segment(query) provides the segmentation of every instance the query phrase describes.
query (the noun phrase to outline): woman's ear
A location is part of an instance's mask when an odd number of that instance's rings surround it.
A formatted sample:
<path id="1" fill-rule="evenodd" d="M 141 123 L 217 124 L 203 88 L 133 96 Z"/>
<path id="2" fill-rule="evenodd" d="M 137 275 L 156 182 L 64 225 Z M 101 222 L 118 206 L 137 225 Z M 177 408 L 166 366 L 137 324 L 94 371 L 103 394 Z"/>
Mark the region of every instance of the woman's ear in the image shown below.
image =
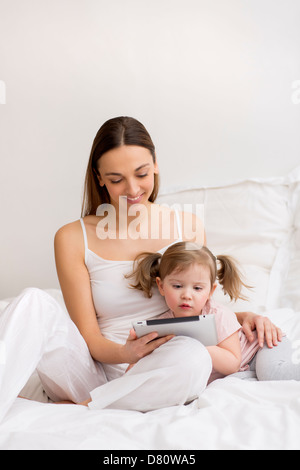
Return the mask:
<path id="1" fill-rule="evenodd" d="M 159 291 L 162 296 L 166 295 L 164 294 L 163 283 L 160 277 L 156 277 L 156 281 Z"/>
<path id="2" fill-rule="evenodd" d="M 101 186 L 103 187 L 105 185 L 101 178 L 100 172 L 94 168 L 93 167 L 93 171 L 100 185 Z"/>
<path id="3" fill-rule="evenodd" d="M 154 166 L 154 174 L 159 174 L 159 168 L 157 162 L 158 161 L 155 161 Z"/>
<path id="4" fill-rule="evenodd" d="M 101 177 L 100 173 L 98 173 L 97 176 L 98 181 L 101 187 L 105 186 L 105 185 Z"/>

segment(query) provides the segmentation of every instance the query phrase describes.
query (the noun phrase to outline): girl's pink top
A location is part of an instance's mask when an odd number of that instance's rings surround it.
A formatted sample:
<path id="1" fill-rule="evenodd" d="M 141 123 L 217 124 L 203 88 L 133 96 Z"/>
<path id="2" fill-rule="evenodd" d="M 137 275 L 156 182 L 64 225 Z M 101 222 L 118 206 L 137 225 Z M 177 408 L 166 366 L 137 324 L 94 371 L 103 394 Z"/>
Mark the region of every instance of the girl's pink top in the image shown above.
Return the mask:
<path id="1" fill-rule="evenodd" d="M 255 339 L 250 343 L 243 332 L 235 314 L 228 308 L 210 299 L 206 302 L 201 314 L 204 315 L 214 314 L 215 316 L 218 339 L 218 343 L 220 343 L 236 332 L 238 332 L 240 341 L 242 358 L 239 371 L 246 371 L 249 367 L 249 363 L 259 349 L 256 331 L 252 331 Z M 209 383 L 218 378 L 225 377 L 213 369 L 209 379 Z M 174 316 L 172 312 L 168 311 L 161 316 L 165 318 Z"/>

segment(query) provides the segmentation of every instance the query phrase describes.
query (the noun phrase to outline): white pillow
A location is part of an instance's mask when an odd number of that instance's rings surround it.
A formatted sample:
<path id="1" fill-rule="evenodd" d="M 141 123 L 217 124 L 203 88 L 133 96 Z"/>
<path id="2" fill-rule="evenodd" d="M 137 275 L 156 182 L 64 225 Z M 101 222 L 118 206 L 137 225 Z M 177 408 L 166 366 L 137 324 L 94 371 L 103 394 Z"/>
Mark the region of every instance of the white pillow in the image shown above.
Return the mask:
<path id="1" fill-rule="evenodd" d="M 290 198 L 290 183 L 288 178 L 270 178 L 268 179 L 251 179 L 220 187 L 202 188 L 180 188 L 180 190 L 165 190 L 158 198 L 158 203 L 175 204 L 180 204 L 183 211 L 185 209 L 184 204 L 191 203 L 195 210 L 196 204 L 204 204 L 204 222 L 207 238 L 207 246 L 215 255 L 229 254 L 236 258 L 240 265 L 244 274 L 246 283 L 256 286 L 253 290 L 243 292 L 250 298 L 247 302 L 239 300 L 235 303 L 230 303 L 229 298 L 224 296 L 220 286 L 214 295 L 217 300 L 228 303 L 235 311 L 248 310 L 264 313 L 267 309 L 272 308 L 279 303 L 279 294 L 275 288 L 282 281 L 281 276 L 285 275 L 289 260 L 276 264 L 281 267 L 273 273 L 273 266 L 277 259 L 280 251 L 283 247 L 287 247 L 291 225 Z"/>
<path id="2" fill-rule="evenodd" d="M 292 207 L 293 215 L 291 237 L 290 243 L 291 247 L 288 273 L 281 287 L 281 296 L 280 303 L 282 307 L 286 307 L 293 308 L 295 311 L 300 312 L 300 180 L 300 170 L 299 173 L 294 172 L 295 180 L 291 186 L 292 196 Z"/>

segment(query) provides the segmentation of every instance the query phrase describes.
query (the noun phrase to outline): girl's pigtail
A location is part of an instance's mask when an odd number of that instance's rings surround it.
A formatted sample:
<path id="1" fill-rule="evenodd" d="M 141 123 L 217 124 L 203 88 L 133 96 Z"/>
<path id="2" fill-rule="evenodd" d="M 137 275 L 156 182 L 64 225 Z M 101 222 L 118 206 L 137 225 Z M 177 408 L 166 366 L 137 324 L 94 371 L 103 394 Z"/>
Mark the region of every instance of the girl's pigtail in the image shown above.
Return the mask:
<path id="1" fill-rule="evenodd" d="M 217 260 L 220 264 L 220 267 L 217 271 L 217 278 L 219 282 L 222 286 L 224 293 L 228 294 L 231 300 L 236 300 L 240 299 L 244 300 L 248 300 L 247 297 L 241 294 L 243 287 L 249 289 L 253 287 L 247 285 L 243 282 L 241 273 L 235 261 L 232 257 L 225 255 L 218 255 Z"/>
<path id="2" fill-rule="evenodd" d="M 131 277 L 134 281 L 130 286 L 130 287 L 143 291 L 147 297 L 152 298 L 152 288 L 156 281 L 156 277 L 159 276 L 159 263 L 162 256 L 160 253 L 147 253 L 141 253 L 135 260 L 135 264 L 132 273 L 125 275 L 125 278 L 130 279 Z"/>

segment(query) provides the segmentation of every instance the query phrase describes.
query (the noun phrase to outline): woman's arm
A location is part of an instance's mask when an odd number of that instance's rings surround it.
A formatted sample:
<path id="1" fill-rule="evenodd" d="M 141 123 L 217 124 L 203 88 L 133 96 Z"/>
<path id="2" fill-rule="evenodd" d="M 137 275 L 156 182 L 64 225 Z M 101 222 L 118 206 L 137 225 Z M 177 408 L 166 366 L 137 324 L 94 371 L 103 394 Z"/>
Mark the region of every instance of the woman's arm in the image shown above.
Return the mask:
<path id="1" fill-rule="evenodd" d="M 122 362 L 121 351 L 121 346 L 105 339 L 101 333 L 97 321 L 96 314 L 93 303 L 88 272 L 84 263 L 84 248 L 81 229 L 78 224 L 74 222 L 63 227 L 56 233 L 54 241 L 55 257 L 57 273 L 66 306 L 70 316 L 84 338 L 89 348 L 92 357 L 98 361 L 116 363 Z"/>
<path id="2" fill-rule="evenodd" d="M 211 357 L 212 361 L 213 368 L 218 372 L 224 375 L 228 375 L 236 372 L 239 370 L 241 362 L 241 350 L 239 336 L 237 331 L 229 337 L 224 340 L 216 346 L 208 346 L 207 349 Z"/>
<path id="3" fill-rule="evenodd" d="M 257 330 L 257 334 L 258 340 L 260 347 L 263 347 L 265 340 L 269 348 L 271 348 L 278 345 L 278 341 L 280 342 L 282 338 L 282 333 L 281 329 L 277 327 L 271 322 L 269 318 L 249 312 L 240 312 L 236 314 L 237 318 L 242 327 L 242 329 L 250 343 L 254 340 L 253 330 Z"/>
<path id="4" fill-rule="evenodd" d="M 58 276 L 66 307 L 71 318 L 76 325 L 87 344 L 92 357 L 99 362 L 108 363 L 131 363 L 136 362 L 141 358 L 150 353 L 155 349 L 168 340 L 168 338 L 162 338 L 152 341 L 157 335 L 152 333 L 139 339 L 134 338 L 130 335 L 125 345 L 118 344 L 105 338 L 101 333 L 97 320 L 92 297 L 89 274 L 84 261 L 84 246 L 81 226 L 79 221 L 63 226 L 55 235 L 54 243 L 56 267 Z"/>

